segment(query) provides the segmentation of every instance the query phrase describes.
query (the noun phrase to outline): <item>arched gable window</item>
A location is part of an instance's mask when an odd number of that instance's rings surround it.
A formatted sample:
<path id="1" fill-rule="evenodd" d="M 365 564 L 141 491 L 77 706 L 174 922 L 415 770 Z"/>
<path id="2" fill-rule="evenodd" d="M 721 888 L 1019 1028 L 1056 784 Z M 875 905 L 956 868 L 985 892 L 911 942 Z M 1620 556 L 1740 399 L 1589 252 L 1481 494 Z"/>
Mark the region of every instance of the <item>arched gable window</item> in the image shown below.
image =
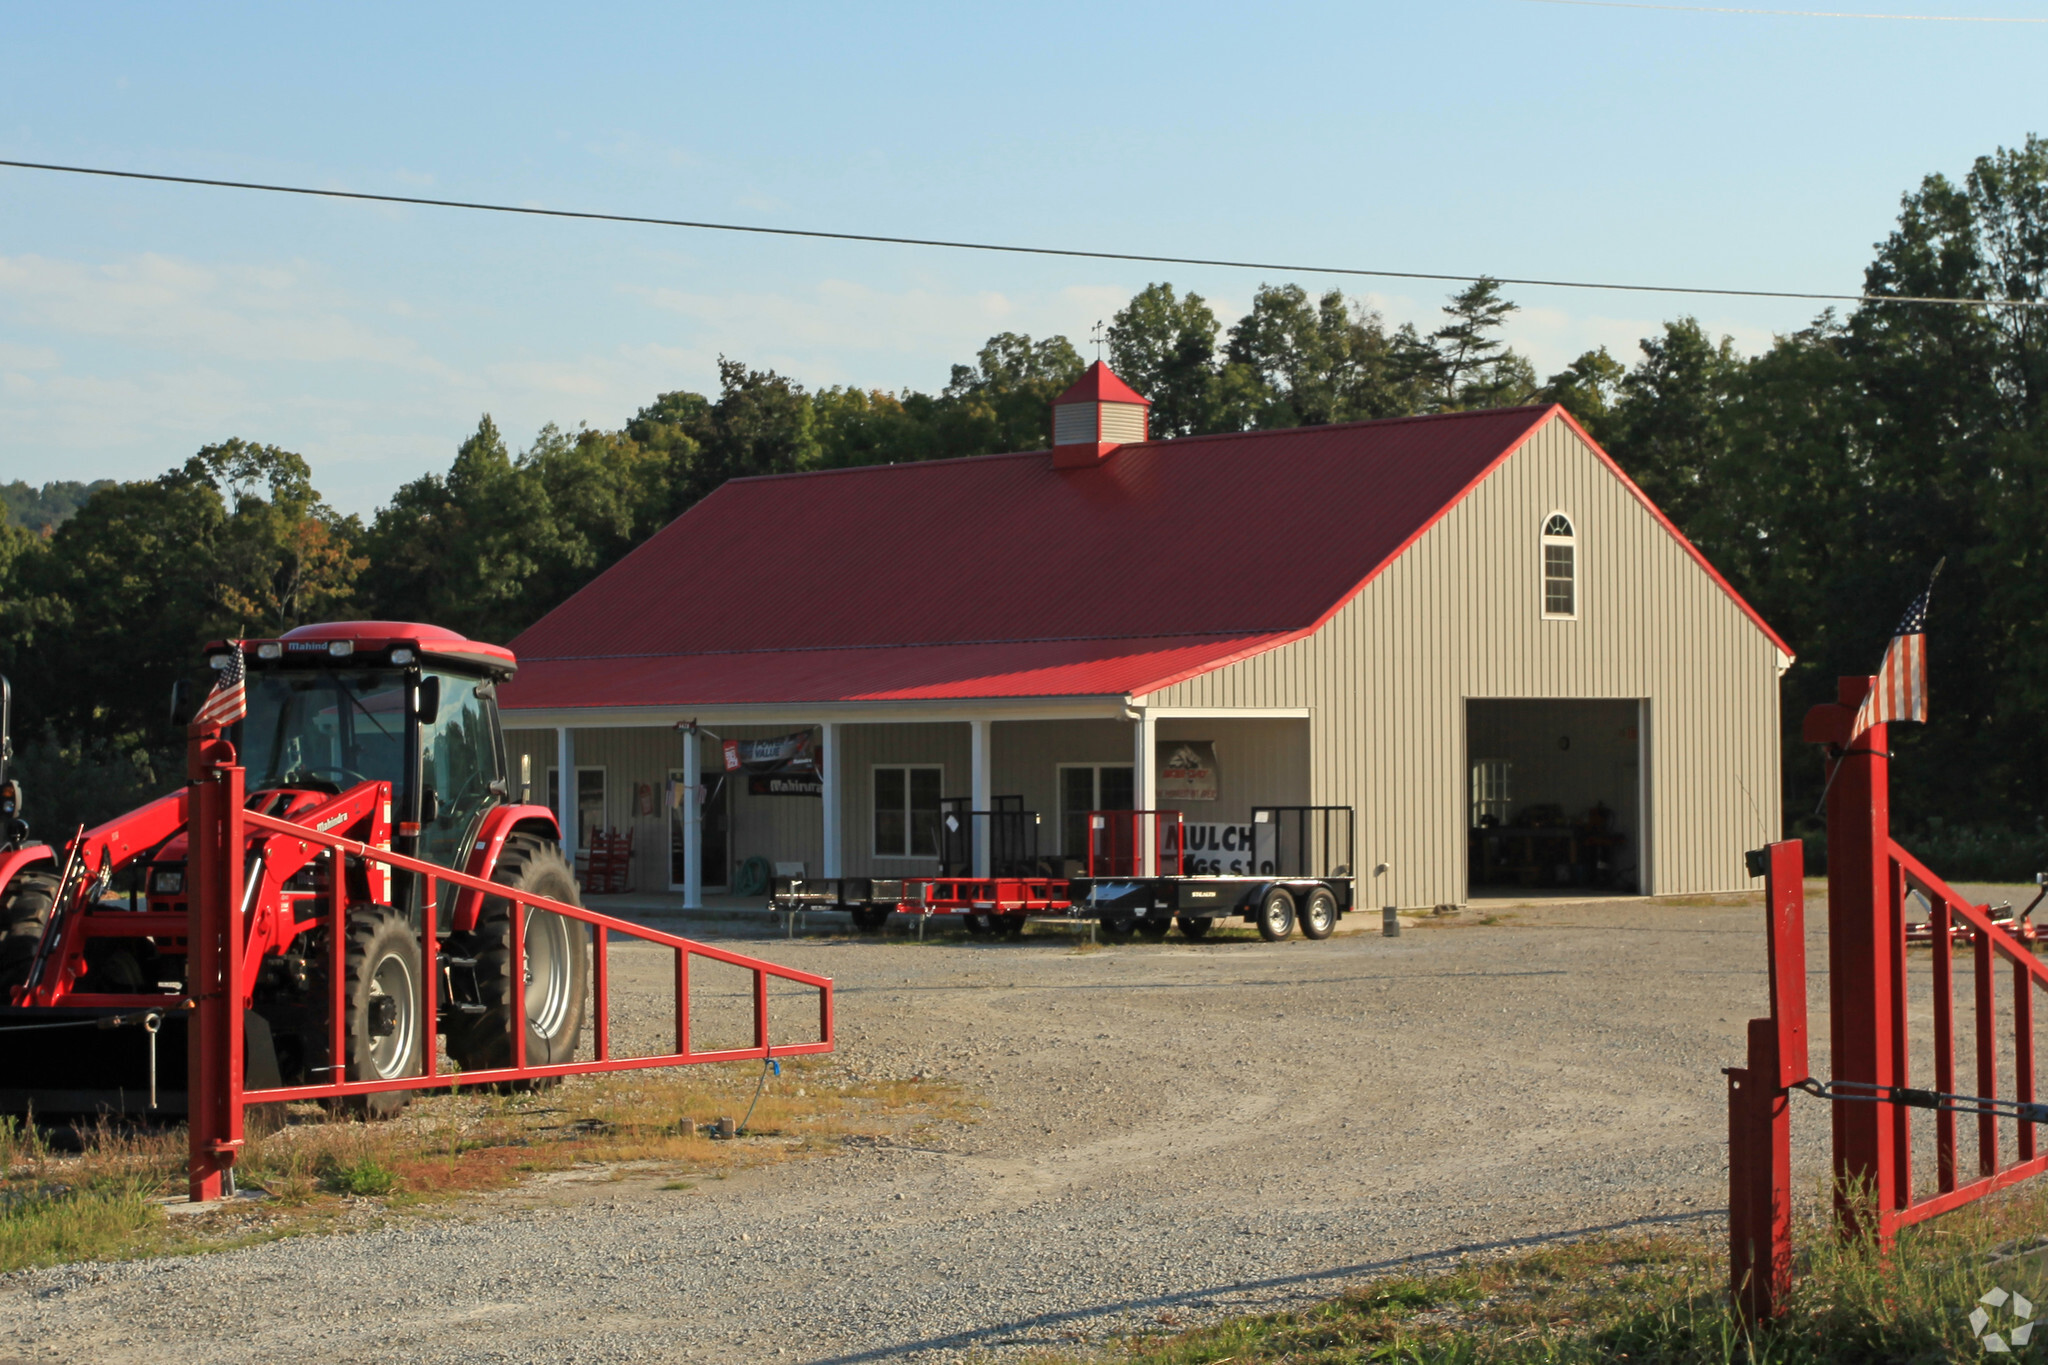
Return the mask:
<path id="1" fill-rule="evenodd" d="M 1554 512 L 1547 518 L 1542 529 L 1543 614 L 1548 618 L 1574 618 L 1577 614 L 1576 574 L 1577 565 L 1575 532 L 1572 523 L 1563 512 Z"/>

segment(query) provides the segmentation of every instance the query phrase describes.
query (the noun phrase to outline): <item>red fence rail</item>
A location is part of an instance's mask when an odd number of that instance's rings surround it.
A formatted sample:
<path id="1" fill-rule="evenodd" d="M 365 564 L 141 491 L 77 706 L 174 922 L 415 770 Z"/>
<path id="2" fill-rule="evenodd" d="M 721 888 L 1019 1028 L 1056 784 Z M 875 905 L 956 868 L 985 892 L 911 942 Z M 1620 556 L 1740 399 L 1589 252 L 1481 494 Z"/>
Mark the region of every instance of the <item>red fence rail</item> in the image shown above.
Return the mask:
<path id="1" fill-rule="evenodd" d="M 835 1046 L 832 979 L 713 947 L 244 808 L 244 773 L 225 744 L 227 762 L 214 761 L 195 784 L 191 830 L 194 884 L 189 992 L 196 1012 L 190 1033 L 189 1192 L 193 1201 L 220 1197 L 223 1176 L 244 1144 L 244 1105 L 541 1079 L 577 1074 L 828 1053 Z M 423 879 L 419 1016 L 424 1067 L 418 1076 L 372 1081 L 343 1081 L 252 1090 L 244 1088 L 242 990 L 246 931 L 244 852 L 250 830 L 285 836 L 328 850 L 327 903 L 321 910 L 329 928 L 330 1059 L 347 1058 L 344 956 L 348 908 L 346 859 L 408 872 Z M 430 921 L 444 883 L 510 903 L 511 1066 L 454 1073 L 441 1071 L 437 1060 L 437 947 Z M 595 1055 L 587 1060 L 529 1064 L 523 998 L 526 915 L 549 912 L 590 927 L 592 943 L 591 1005 Z M 675 1050 L 661 1055 L 614 1056 L 610 1022 L 609 941 L 616 934 L 672 950 L 675 993 Z M 752 1044 L 699 1051 L 691 1041 L 691 960 L 704 959 L 752 972 Z M 770 981 L 776 979 L 818 991 L 816 1040 L 777 1044 L 771 1039 Z"/>
<path id="2" fill-rule="evenodd" d="M 1803 846 L 1794 839 L 1752 855 L 1766 881 L 1771 1013 L 1749 1023 L 1747 1067 L 1729 1070 L 1731 1293 L 1744 1316 L 1753 1323 L 1775 1316 L 1792 1284 L 1789 1092 L 1803 1088 L 1831 1100 L 1835 1208 L 1843 1233 L 1889 1243 L 1900 1230 L 2048 1170 L 2048 1153 L 2039 1152 L 2035 1124 L 2048 1118 L 2035 1102 L 2034 990 L 2048 987 L 2048 969 L 2007 924 L 1993 921 L 1991 907 L 1970 903 L 1890 836 L 1887 726 L 1854 732 L 1853 718 L 1874 679 L 1843 678 L 1836 702 L 1813 708 L 1805 719 L 1805 738 L 1828 746 L 1828 926 L 1831 1080 L 1818 1082 L 1809 1073 L 1806 1030 Z M 1929 902 L 1932 1089 L 1911 1087 L 1906 900 L 1915 891 Z M 1957 1092 L 1956 941 L 1968 947 L 1975 1073 L 1970 1093 Z M 1915 1181 L 1911 1112 L 1918 1107 L 1935 1114 L 1933 1192 Z M 1997 982 L 2001 959 L 2012 972 L 2009 1030 L 2014 1094 L 1998 1096 L 2001 1029 Z M 1959 1175 L 1957 1113 L 1976 1117 L 1977 1170 L 1967 1182 Z M 2013 1162 L 2001 1162 L 2000 1126 L 2014 1123 Z"/>

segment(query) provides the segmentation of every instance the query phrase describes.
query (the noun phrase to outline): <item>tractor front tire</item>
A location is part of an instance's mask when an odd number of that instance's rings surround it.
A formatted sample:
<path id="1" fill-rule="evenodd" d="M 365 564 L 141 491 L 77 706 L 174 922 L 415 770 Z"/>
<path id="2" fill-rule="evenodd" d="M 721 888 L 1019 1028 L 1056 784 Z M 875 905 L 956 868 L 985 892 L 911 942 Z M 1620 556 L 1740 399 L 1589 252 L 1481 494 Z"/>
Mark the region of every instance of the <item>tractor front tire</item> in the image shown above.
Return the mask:
<path id="1" fill-rule="evenodd" d="M 39 868 L 30 868 L 17 873 L 0 896 L 0 1000 L 5 991 L 26 981 L 56 898 L 59 880 L 55 873 Z"/>
<path id="2" fill-rule="evenodd" d="M 350 1082 L 393 1080 L 421 1074 L 424 1040 L 420 988 L 422 964 L 419 942 L 407 918 L 388 907 L 360 903 L 349 910 L 344 953 L 344 986 L 346 1065 L 342 1078 L 323 1068 L 315 1080 L 344 1079 Z M 411 1102 L 414 1091 L 395 1090 L 343 1098 L 329 1103 L 330 1110 L 372 1120 L 393 1118 Z M 324 1002 L 328 997 L 324 973 L 316 969 L 311 999 Z M 323 1060 L 330 1049 L 319 1040 L 313 1040 L 307 1055 Z"/>
<path id="3" fill-rule="evenodd" d="M 581 923 L 549 912 L 529 910 L 524 917 L 524 980 L 516 992 L 511 977 L 511 900 L 491 898 L 485 900 L 476 925 L 457 951 L 475 959 L 476 1000 L 486 1008 L 482 1014 L 450 1020 L 448 1052 L 463 1069 L 473 1071 L 510 1067 L 514 1060 L 511 1029 L 512 1001 L 522 1000 L 528 1066 L 571 1062 L 582 1025 L 590 968 L 587 934 Z M 530 894 L 574 905 L 581 903 L 571 867 L 555 843 L 516 833 L 504 845 L 491 880 Z"/>

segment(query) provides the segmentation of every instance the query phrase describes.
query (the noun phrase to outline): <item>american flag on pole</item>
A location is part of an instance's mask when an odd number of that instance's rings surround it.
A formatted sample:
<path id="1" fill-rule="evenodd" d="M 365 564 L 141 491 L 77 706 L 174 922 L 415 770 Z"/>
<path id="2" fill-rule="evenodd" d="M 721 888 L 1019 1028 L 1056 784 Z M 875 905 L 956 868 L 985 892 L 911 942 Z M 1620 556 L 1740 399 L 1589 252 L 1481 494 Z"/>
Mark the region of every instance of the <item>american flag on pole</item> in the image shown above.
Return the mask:
<path id="1" fill-rule="evenodd" d="M 212 689 L 195 715 L 191 725 L 195 728 L 208 729 L 225 728 L 244 717 L 247 712 L 244 657 L 239 642 L 230 642 L 227 664 L 221 671 Z"/>
<path id="2" fill-rule="evenodd" d="M 1926 692 L 1925 628 L 1932 588 L 1942 566 L 1938 562 L 1927 588 L 1909 605 L 1888 646 L 1874 686 L 1859 709 L 1852 732 L 1859 735 L 1873 724 L 1906 721 L 1925 723 L 1927 717 Z"/>

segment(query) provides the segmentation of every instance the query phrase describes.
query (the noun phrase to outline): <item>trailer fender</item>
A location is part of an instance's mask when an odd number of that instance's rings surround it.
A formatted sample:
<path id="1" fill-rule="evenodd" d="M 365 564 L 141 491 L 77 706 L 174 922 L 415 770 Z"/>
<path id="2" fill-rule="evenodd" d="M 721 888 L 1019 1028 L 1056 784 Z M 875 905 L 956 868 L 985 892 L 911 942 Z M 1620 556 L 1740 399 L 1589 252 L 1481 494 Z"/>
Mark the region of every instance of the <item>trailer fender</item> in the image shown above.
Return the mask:
<path id="1" fill-rule="evenodd" d="M 506 840 L 515 833 L 527 833 L 560 844 L 560 825 L 554 812 L 545 807 L 533 805 L 505 805 L 493 809 L 486 814 L 479 828 L 463 871 L 473 876 L 488 879 L 496 867 Z M 482 905 L 482 893 L 466 889 L 455 899 L 452 932 L 468 932 L 475 929 Z"/>

